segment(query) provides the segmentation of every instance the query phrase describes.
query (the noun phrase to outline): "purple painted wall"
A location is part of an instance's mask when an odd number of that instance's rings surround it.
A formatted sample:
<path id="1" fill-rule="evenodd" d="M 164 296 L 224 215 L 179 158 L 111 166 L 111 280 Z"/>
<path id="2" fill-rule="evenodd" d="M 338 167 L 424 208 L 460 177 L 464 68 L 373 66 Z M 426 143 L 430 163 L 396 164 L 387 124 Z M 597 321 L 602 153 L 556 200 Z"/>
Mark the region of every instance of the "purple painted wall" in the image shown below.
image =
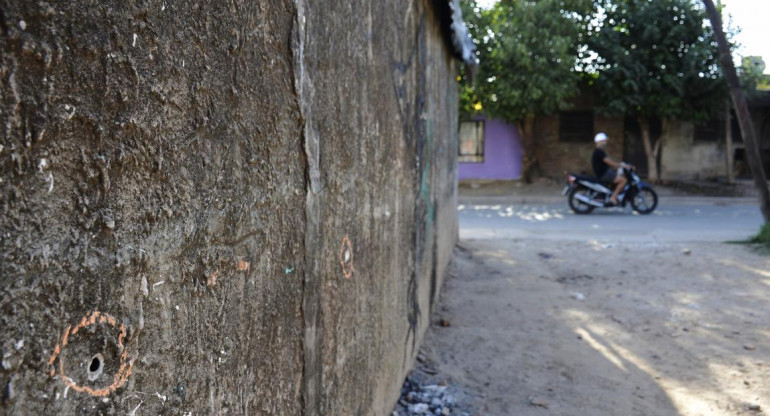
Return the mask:
<path id="1" fill-rule="evenodd" d="M 520 137 L 516 127 L 499 120 L 486 120 L 485 125 L 484 163 L 458 163 L 458 179 L 517 179 L 521 178 L 522 160 L 522 149 Z"/>

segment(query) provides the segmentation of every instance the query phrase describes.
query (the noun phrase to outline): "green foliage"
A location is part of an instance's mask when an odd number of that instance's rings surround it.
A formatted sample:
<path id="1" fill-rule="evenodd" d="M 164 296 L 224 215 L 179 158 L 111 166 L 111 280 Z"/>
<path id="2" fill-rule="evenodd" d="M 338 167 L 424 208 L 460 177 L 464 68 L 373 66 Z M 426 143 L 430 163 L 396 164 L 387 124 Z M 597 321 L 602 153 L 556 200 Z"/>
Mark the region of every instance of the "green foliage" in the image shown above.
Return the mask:
<path id="1" fill-rule="evenodd" d="M 760 229 L 757 235 L 747 241 L 749 243 L 760 244 L 769 249 L 770 249 L 770 224 L 763 224 Z"/>
<path id="2" fill-rule="evenodd" d="M 747 98 L 752 98 L 758 96 L 760 91 L 765 91 L 770 90 L 770 76 L 764 74 L 765 67 L 765 63 L 761 57 L 755 56 L 750 56 L 742 58 L 742 66 L 737 70 L 741 80 L 741 84 L 744 88 Z"/>
<path id="3" fill-rule="evenodd" d="M 537 1 L 503 0 L 488 10 L 477 7 L 475 1 L 471 0 L 464 3 L 464 15 L 470 32 L 477 46 L 477 52 L 480 63 L 475 81 L 471 83 L 467 73 L 461 73 L 461 93 L 460 106 L 461 114 L 467 117 L 478 113 L 516 123 L 524 119 L 527 115 L 552 113 L 567 105 L 567 101 L 577 93 L 581 75 L 576 69 L 578 50 L 591 17 L 593 2 L 589 0 L 541 0 Z"/>
<path id="4" fill-rule="evenodd" d="M 588 46 L 598 56 L 585 65 L 586 71 L 598 73 L 595 83 L 601 98 L 601 109 L 608 113 L 624 113 L 647 118 L 656 117 L 695 121 L 702 121 L 723 114 L 727 97 L 727 89 L 718 62 L 718 48 L 702 4 L 694 0 L 603 0 L 597 26 L 589 33 Z"/>

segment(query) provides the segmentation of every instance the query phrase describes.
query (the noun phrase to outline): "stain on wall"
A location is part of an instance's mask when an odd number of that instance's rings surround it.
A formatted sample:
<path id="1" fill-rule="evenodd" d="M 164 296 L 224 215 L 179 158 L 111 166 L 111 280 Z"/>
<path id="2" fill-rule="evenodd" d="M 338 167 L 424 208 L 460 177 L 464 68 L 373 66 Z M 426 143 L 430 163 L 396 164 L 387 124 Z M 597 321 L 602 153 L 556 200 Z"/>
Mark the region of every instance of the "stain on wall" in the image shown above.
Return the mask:
<path id="1" fill-rule="evenodd" d="M 400 385 L 423 334 L 456 236 L 456 66 L 429 1 L 263 2 L 91 1 L 75 2 L 0 2 L 0 276 L 3 285 L 0 294 L 0 406 L 5 414 L 384 414 L 396 399 Z"/>

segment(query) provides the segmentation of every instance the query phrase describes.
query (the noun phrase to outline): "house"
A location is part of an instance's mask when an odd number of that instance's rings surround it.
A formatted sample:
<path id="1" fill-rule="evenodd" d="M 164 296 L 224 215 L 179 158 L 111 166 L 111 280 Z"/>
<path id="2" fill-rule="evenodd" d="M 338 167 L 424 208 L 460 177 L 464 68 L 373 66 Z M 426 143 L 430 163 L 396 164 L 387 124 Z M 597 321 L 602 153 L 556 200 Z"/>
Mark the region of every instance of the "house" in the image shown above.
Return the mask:
<path id="1" fill-rule="evenodd" d="M 568 172 L 590 173 L 590 157 L 594 147 L 592 138 L 596 132 L 603 131 L 609 135 L 608 154 L 636 165 L 643 177 L 647 175 L 648 168 L 638 123 L 634 117 L 612 117 L 602 116 L 593 111 L 590 98 L 583 96 L 575 99 L 573 108 L 555 114 L 536 116 L 534 126 L 534 137 L 536 144 L 536 176 L 559 179 Z M 731 180 L 736 177 L 748 178 L 751 174 L 745 161 L 745 149 L 734 113 L 731 116 L 729 135 L 723 120 L 715 120 L 701 125 L 670 119 L 652 121 L 651 137 L 663 137 L 660 155 L 661 180 L 670 181 L 705 180 Z M 521 180 L 524 153 L 518 128 L 503 121 L 480 117 L 459 122 L 458 179 L 463 180 Z M 770 173 L 770 91 L 758 91 L 749 101 L 750 110 L 762 149 L 765 171 Z"/>
<path id="2" fill-rule="evenodd" d="M 488 119 L 482 117 L 472 120 L 459 122 L 458 180 L 473 179 L 516 180 L 521 178 L 523 149 L 517 128 L 500 120 Z"/>

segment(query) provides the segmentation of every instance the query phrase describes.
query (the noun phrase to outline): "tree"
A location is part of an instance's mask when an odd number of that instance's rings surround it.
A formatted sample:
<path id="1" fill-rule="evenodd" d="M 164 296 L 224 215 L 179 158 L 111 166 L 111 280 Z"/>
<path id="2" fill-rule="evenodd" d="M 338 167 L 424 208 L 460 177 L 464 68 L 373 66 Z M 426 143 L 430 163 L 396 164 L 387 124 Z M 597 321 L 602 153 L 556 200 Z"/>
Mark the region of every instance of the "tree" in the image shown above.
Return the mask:
<path id="1" fill-rule="evenodd" d="M 764 74 L 766 65 L 761 56 L 746 56 L 742 58 L 741 67 L 736 68 L 739 78 L 744 90 L 747 99 L 751 99 L 757 97 L 760 91 L 766 91 L 770 89 L 770 76 Z"/>
<path id="2" fill-rule="evenodd" d="M 676 119 L 701 123 L 713 117 L 723 117 L 726 88 L 717 60 L 718 53 L 711 27 L 704 24 L 706 19 L 705 10 L 692 0 L 604 0 L 602 4 L 599 23 L 588 39 L 589 48 L 597 55 L 590 65 L 598 74 L 595 84 L 599 92 L 601 110 L 607 113 L 627 114 L 636 117 L 640 125 L 650 180 L 658 181 L 660 171 L 658 161 L 663 137 L 653 140 L 650 136 L 650 122 L 654 119 Z"/>
<path id="3" fill-rule="evenodd" d="M 498 118 L 516 125 L 522 137 L 524 150 L 523 173 L 525 181 L 530 182 L 537 161 L 533 131 L 534 114 L 550 114 L 568 105 L 568 100 L 577 93 L 581 76 L 576 67 L 579 47 L 590 19 L 593 2 L 589 0 L 564 1 L 560 0 L 525 1 L 521 0 L 504 0 L 496 3 L 490 10 L 480 9 L 473 0 L 467 3 L 464 12 L 470 32 L 477 45 L 477 52 L 480 63 L 475 83 L 471 83 L 468 76 L 463 75 L 461 81 L 461 113 L 468 116 L 484 113 L 488 117 Z"/>
<path id="4" fill-rule="evenodd" d="M 720 14 L 711 0 L 702 0 L 705 6 L 718 43 L 720 61 L 728 83 L 731 97 L 737 116 L 742 136 L 744 140 L 746 154 L 755 184 L 759 192 L 760 200 L 760 207 L 765 223 L 770 222 L 770 195 L 761 159 L 755 130 L 748 109 L 747 101 L 733 62 L 728 42 L 724 33 Z"/>

